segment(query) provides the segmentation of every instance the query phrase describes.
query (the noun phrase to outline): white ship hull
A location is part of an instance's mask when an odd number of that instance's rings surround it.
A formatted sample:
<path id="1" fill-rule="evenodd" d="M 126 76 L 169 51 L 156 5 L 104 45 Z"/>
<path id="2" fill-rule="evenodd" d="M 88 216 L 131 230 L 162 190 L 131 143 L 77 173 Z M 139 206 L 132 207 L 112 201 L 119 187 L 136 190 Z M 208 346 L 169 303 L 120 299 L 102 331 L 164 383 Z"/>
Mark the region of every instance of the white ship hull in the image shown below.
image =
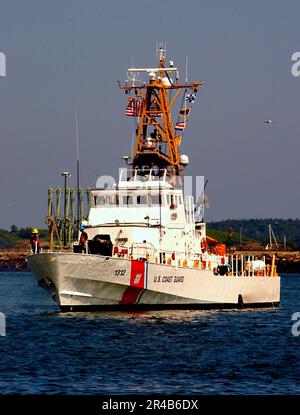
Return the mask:
<path id="1" fill-rule="evenodd" d="M 247 307 L 254 306 L 258 307 L 278 305 L 280 300 L 280 277 L 244 276 L 226 276 L 214 275 L 211 270 L 188 268 L 152 263 L 140 260 L 69 253 L 42 253 L 35 255 L 30 255 L 27 260 L 41 287 L 48 289 L 60 308 L 64 311 L 99 308 L 201 308 L 234 308 L 243 306 Z"/>

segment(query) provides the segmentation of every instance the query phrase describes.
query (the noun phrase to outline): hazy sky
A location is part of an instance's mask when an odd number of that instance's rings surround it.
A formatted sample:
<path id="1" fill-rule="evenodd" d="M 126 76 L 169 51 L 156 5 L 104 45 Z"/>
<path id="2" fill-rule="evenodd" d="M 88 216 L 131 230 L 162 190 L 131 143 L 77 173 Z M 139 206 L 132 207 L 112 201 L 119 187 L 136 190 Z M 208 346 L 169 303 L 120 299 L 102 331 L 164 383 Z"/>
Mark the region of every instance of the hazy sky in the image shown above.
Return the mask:
<path id="1" fill-rule="evenodd" d="M 61 184 L 60 171 L 71 170 L 73 185 L 76 173 L 76 150 L 74 116 L 74 106 L 78 107 L 79 119 L 81 174 L 82 184 L 95 186 L 96 175 L 107 174 L 115 176 L 120 163 L 120 156 L 130 151 L 131 143 L 132 120 L 123 116 L 127 97 L 117 88 L 117 79 L 125 80 L 127 68 L 133 63 L 137 66 L 153 66 L 155 62 L 155 46 L 157 41 L 167 41 L 167 58 L 172 59 L 184 75 L 185 57 L 189 57 L 189 79 L 202 79 L 206 85 L 199 93 L 185 135 L 181 150 L 189 155 L 190 163 L 187 173 L 193 175 L 204 175 L 208 180 L 207 191 L 211 207 L 206 211 L 206 220 L 233 218 L 273 217 L 294 218 L 300 217 L 299 165 L 300 159 L 300 79 L 291 75 L 291 53 L 300 50 L 300 0 L 268 1 L 129 0 L 125 1 L 75 0 L 0 0 L 0 51 L 5 53 L 7 60 L 7 77 L 0 77 L 0 133 L 1 141 L 0 164 L 0 184 L 1 194 L 0 227 L 9 228 L 13 223 L 19 226 L 42 226 L 46 213 L 48 186 Z M 274 125 L 264 125 L 264 119 L 273 119 Z"/>

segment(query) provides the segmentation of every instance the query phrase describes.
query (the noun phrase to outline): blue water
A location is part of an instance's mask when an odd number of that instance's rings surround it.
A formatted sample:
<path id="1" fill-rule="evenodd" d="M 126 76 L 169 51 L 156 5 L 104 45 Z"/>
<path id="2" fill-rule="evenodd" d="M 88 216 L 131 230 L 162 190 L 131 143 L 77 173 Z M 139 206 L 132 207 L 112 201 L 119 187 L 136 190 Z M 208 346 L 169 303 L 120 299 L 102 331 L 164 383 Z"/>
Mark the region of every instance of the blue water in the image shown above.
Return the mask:
<path id="1" fill-rule="evenodd" d="M 6 314 L 6 337 L 0 337 L 0 394 L 7 394 L 148 394 L 152 393 L 173 394 L 300 394 L 300 338 L 292 335 L 292 313 L 300 310 L 300 275 L 282 276 L 282 300 L 280 309 L 217 311 L 161 311 L 129 312 L 59 313 L 55 304 L 38 286 L 30 273 L 0 273 L 0 311 Z"/>

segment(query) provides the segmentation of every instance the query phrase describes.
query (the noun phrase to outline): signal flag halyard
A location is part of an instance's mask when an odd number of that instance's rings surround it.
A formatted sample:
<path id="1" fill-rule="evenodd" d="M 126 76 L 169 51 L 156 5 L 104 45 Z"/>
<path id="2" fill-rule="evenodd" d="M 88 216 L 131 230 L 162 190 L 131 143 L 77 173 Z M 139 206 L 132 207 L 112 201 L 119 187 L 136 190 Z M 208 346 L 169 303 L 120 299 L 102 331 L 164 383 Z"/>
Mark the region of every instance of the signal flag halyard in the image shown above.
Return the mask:
<path id="1" fill-rule="evenodd" d="M 183 131 L 185 129 L 186 125 L 186 123 L 184 122 L 180 122 L 175 125 L 175 130 L 179 130 Z"/>
<path id="2" fill-rule="evenodd" d="M 182 117 L 188 117 L 190 115 L 191 109 L 192 108 L 183 108 L 182 110 L 181 108 L 179 115 Z"/>
<path id="3" fill-rule="evenodd" d="M 196 94 L 188 94 L 190 95 L 186 95 L 185 100 L 190 103 L 194 103 L 196 99 Z"/>

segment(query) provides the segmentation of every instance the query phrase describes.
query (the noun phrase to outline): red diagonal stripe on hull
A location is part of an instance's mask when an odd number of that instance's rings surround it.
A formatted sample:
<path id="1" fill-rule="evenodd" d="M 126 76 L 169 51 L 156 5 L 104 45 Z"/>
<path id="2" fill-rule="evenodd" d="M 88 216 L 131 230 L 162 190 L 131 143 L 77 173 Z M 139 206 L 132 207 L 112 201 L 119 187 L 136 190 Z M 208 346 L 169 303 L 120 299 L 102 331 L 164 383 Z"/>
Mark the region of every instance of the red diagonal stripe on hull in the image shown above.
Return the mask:
<path id="1" fill-rule="evenodd" d="M 130 286 L 126 288 L 124 292 L 120 301 L 120 304 L 136 304 L 138 300 L 140 293 L 143 291 L 145 282 L 145 262 L 141 260 L 132 260 L 131 263 L 130 282 Z"/>
<path id="2" fill-rule="evenodd" d="M 141 260 L 133 260 L 132 259 L 131 264 L 130 284 L 132 287 L 144 288 L 145 276 L 145 262 Z"/>
<path id="3" fill-rule="evenodd" d="M 143 290 L 144 289 L 130 286 L 125 289 L 125 290 L 120 301 L 120 304 L 136 304 L 136 303 L 138 299 L 139 295 Z"/>

